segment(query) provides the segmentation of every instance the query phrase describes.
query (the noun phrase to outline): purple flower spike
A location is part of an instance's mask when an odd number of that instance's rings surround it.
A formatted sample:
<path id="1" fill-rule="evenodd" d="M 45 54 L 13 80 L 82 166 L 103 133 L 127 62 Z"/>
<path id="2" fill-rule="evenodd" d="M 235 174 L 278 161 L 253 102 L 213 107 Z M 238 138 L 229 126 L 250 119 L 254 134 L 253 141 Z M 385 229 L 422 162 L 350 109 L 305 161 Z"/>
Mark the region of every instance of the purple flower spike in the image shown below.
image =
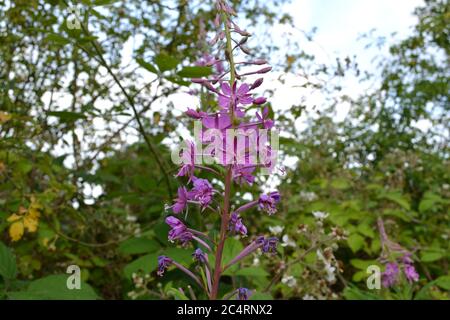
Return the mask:
<path id="1" fill-rule="evenodd" d="M 242 220 L 238 214 L 233 212 L 231 215 L 231 216 L 229 224 L 229 230 L 233 231 L 242 235 L 247 235 L 247 230 L 246 226 L 242 223 Z"/>
<path id="2" fill-rule="evenodd" d="M 194 251 L 193 255 L 194 259 L 199 262 L 204 263 L 208 262 L 207 261 L 207 258 L 205 253 L 199 248 L 198 248 Z"/>
<path id="3" fill-rule="evenodd" d="M 240 288 L 237 290 L 238 296 L 238 300 L 248 300 L 249 296 L 251 295 L 251 291 L 249 289 L 245 288 Z"/>
<path id="4" fill-rule="evenodd" d="M 166 256 L 159 256 L 158 259 L 158 269 L 157 274 L 158 276 L 162 276 L 167 268 L 171 265 L 173 261 L 169 258 Z"/>
<path id="5" fill-rule="evenodd" d="M 176 241 L 176 240 L 180 241 L 183 246 L 193 239 L 193 234 L 189 231 L 187 229 L 183 222 L 182 222 L 178 219 L 172 216 L 170 216 L 166 218 L 166 223 L 172 228 L 169 232 L 168 237 L 169 241 Z"/>
<path id="6" fill-rule="evenodd" d="M 276 204 L 279 202 L 280 198 L 280 194 L 277 192 L 272 192 L 268 194 L 264 194 L 260 195 L 258 202 L 259 206 L 260 209 L 265 211 L 269 213 L 269 215 L 272 215 L 277 212 L 276 208 Z"/>
<path id="7" fill-rule="evenodd" d="M 386 264 L 386 268 L 385 270 L 382 274 L 382 282 L 383 286 L 387 288 L 393 286 L 397 281 L 399 272 L 399 268 L 397 264 L 392 262 L 390 262 Z"/>
<path id="8" fill-rule="evenodd" d="M 199 202 L 203 208 L 204 208 L 210 204 L 213 198 L 213 194 L 214 190 L 212 186 L 209 182 L 208 180 L 200 178 L 193 177 L 193 188 L 188 194 L 190 199 L 194 200 Z"/>

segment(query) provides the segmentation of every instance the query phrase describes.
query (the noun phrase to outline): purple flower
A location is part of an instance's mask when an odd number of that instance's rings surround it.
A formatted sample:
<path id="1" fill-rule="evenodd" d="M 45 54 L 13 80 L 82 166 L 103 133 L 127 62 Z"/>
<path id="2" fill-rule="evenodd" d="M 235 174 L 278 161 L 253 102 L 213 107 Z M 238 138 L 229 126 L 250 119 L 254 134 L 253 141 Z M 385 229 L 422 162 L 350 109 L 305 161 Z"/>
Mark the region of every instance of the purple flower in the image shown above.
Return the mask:
<path id="1" fill-rule="evenodd" d="M 278 241 L 278 238 L 274 237 L 271 237 L 266 239 L 263 237 L 262 236 L 262 240 L 261 237 L 257 240 L 257 243 L 259 239 L 259 243 L 262 243 L 262 247 L 261 248 L 264 254 L 265 253 L 269 253 L 269 252 L 274 254 L 277 252 L 276 249 Z"/>
<path id="2" fill-rule="evenodd" d="M 386 266 L 385 270 L 382 274 L 382 282 L 383 286 L 387 288 L 392 286 L 393 285 L 397 282 L 399 272 L 399 268 L 397 264 L 393 262 L 390 262 L 386 264 Z"/>
<path id="3" fill-rule="evenodd" d="M 158 276 L 162 276 L 167 268 L 171 265 L 173 261 L 169 258 L 166 256 L 159 256 L 158 259 L 158 269 L 157 274 Z"/>
<path id="4" fill-rule="evenodd" d="M 241 185 L 245 182 L 250 185 L 254 184 L 255 178 L 252 174 L 256 167 L 252 166 L 248 166 L 234 165 L 233 168 L 233 178 L 237 183 Z"/>
<path id="5" fill-rule="evenodd" d="M 176 176 L 177 177 L 184 176 L 188 176 L 190 181 L 194 174 L 195 168 L 195 146 L 193 142 L 187 141 L 186 143 L 188 148 L 184 148 L 181 153 L 182 165 Z"/>
<path id="6" fill-rule="evenodd" d="M 178 190 L 178 197 L 174 200 L 176 201 L 175 204 L 171 206 L 172 210 L 175 214 L 178 214 L 183 211 L 187 204 L 188 198 L 187 191 L 185 187 L 179 187 Z"/>
<path id="7" fill-rule="evenodd" d="M 196 66 L 210 66 L 214 65 L 217 61 L 215 57 L 213 55 L 206 53 L 204 54 L 203 54 L 201 58 L 198 59 L 195 63 Z"/>
<path id="8" fill-rule="evenodd" d="M 193 236 L 193 235 L 187 228 L 182 221 L 172 216 L 170 216 L 166 218 L 166 222 L 171 228 L 168 235 L 168 239 L 172 242 L 177 240 L 180 241 L 183 246 L 187 244 L 188 242 L 192 240 Z"/>
<path id="9" fill-rule="evenodd" d="M 207 261 L 207 258 L 205 253 L 199 248 L 197 248 L 192 255 L 193 255 L 194 259 L 199 262 L 204 263 L 208 262 Z"/>
<path id="10" fill-rule="evenodd" d="M 237 213 L 233 212 L 231 215 L 229 225 L 229 230 L 233 231 L 242 235 L 247 235 L 247 230 L 246 226 L 242 223 L 242 219 L 240 217 Z"/>
<path id="11" fill-rule="evenodd" d="M 240 85 L 237 90 L 237 83 L 235 82 L 232 89 L 228 83 L 222 81 L 221 85 L 222 93 L 219 93 L 219 106 L 227 110 L 231 107 L 236 109 L 236 115 L 241 118 L 244 114 L 243 111 L 238 108 L 238 104 L 245 105 L 252 104 L 253 100 L 250 93 L 248 93 L 250 89 L 248 85 L 244 83 Z"/>
<path id="12" fill-rule="evenodd" d="M 405 264 L 404 267 L 404 273 L 406 277 L 409 282 L 417 282 L 419 279 L 419 275 L 416 270 L 414 266 L 411 264 Z"/>
<path id="13" fill-rule="evenodd" d="M 249 296 L 251 295 L 251 291 L 249 289 L 240 287 L 242 288 L 238 288 L 237 292 L 238 294 L 238 300 L 248 300 Z"/>
<path id="14" fill-rule="evenodd" d="M 195 65 L 200 66 L 214 66 L 216 75 L 213 75 L 214 78 L 217 78 L 223 71 L 224 73 L 224 67 L 222 61 L 218 59 L 212 55 L 207 53 L 204 53 L 202 57 L 195 62 Z"/>
<path id="15" fill-rule="evenodd" d="M 269 215 L 273 215 L 277 211 L 276 209 L 276 205 L 279 201 L 280 200 L 280 196 L 279 192 L 272 192 L 268 194 L 264 194 L 260 195 L 258 202 L 259 206 L 260 209 L 265 211 L 269 213 Z"/>
<path id="16" fill-rule="evenodd" d="M 262 124 L 264 129 L 270 129 L 273 127 L 274 123 L 274 121 L 273 120 L 269 118 L 269 111 L 268 107 L 265 107 L 261 116 L 257 111 L 256 115 L 258 119 Z"/>
<path id="17" fill-rule="evenodd" d="M 192 199 L 199 202 L 203 208 L 209 205 L 211 202 L 213 198 L 213 194 L 214 190 L 212 186 L 209 182 L 208 180 L 200 178 L 193 177 L 193 186 L 192 190 L 188 193 L 190 199 Z"/>
<path id="18" fill-rule="evenodd" d="M 413 261 L 411 257 L 411 253 L 407 252 L 409 253 L 404 254 L 401 259 L 401 261 L 405 264 L 413 264 Z"/>
<path id="19" fill-rule="evenodd" d="M 208 116 L 203 118 L 202 123 L 206 128 L 210 129 L 214 129 L 225 130 L 231 127 L 231 120 L 229 115 L 225 114 L 215 114 L 217 115 Z"/>

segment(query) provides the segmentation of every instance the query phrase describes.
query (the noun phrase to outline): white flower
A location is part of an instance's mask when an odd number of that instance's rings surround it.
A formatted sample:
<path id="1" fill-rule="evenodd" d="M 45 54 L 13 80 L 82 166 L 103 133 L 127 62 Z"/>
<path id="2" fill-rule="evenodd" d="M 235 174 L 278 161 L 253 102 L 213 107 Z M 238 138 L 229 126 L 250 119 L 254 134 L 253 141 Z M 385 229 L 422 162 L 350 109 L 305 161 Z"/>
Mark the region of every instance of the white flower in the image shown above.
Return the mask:
<path id="1" fill-rule="evenodd" d="M 253 259 L 253 264 L 254 266 L 258 266 L 260 265 L 260 261 L 259 257 L 255 256 Z"/>
<path id="2" fill-rule="evenodd" d="M 302 299 L 305 300 L 316 300 L 316 299 L 315 297 L 308 294 L 304 295 Z"/>
<path id="3" fill-rule="evenodd" d="M 320 249 L 319 248 L 316 252 L 319 260 L 320 260 L 324 263 L 325 267 L 325 270 L 327 274 L 326 279 L 328 282 L 333 283 L 336 281 L 335 273 L 336 269 L 335 267 L 331 265 L 331 264 L 323 255 Z"/>
<path id="4" fill-rule="evenodd" d="M 284 227 L 282 226 L 271 226 L 270 225 L 269 230 L 272 234 L 277 235 L 281 234 L 281 233 L 284 229 Z"/>
<path id="5" fill-rule="evenodd" d="M 313 192 L 301 191 L 300 194 L 300 198 L 301 198 L 306 201 L 313 201 L 317 199 L 317 195 Z"/>
<path id="6" fill-rule="evenodd" d="M 325 270 L 327 273 L 327 275 L 326 280 L 330 283 L 334 283 L 336 280 L 335 274 L 336 268 L 330 265 L 326 265 Z"/>
<path id="7" fill-rule="evenodd" d="M 126 220 L 129 222 L 136 222 L 137 220 L 137 216 L 129 215 L 127 215 Z"/>
<path id="8" fill-rule="evenodd" d="M 281 281 L 282 281 L 282 283 L 287 285 L 288 287 L 292 288 L 292 287 L 296 286 L 297 282 L 297 280 L 292 276 L 284 276 Z"/>
<path id="9" fill-rule="evenodd" d="M 289 246 L 294 247 L 296 247 L 296 245 L 295 241 L 291 240 L 287 234 L 285 234 L 284 236 L 283 234 L 281 246 L 285 247 Z"/>
<path id="10" fill-rule="evenodd" d="M 312 213 L 316 219 L 321 220 L 322 220 L 328 217 L 329 214 L 321 211 L 316 211 L 312 212 Z"/>

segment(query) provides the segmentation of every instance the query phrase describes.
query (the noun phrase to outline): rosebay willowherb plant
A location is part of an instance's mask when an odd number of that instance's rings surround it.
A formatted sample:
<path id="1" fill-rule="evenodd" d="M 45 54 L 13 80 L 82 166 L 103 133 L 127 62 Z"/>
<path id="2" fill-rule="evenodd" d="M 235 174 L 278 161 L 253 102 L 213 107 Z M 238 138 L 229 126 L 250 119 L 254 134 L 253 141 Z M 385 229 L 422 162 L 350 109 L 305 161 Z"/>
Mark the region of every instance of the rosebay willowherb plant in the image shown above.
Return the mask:
<path id="1" fill-rule="evenodd" d="M 385 264 L 385 270 L 382 275 L 382 283 L 384 287 L 389 288 L 402 282 L 402 272 L 407 282 L 411 283 L 419 281 L 419 276 L 413 264 L 412 253 L 394 241 L 390 240 L 385 230 L 383 219 L 378 218 L 377 222 L 381 240 L 382 251 L 379 260 Z"/>
<path id="2" fill-rule="evenodd" d="M 220 221 L 220 232 L 216 238 L 212 239 L 204 232 L 189 228 L 182 218 L 170 215 L 165 219 L 170 228 L 168 236 L 169 241 L 179 243 L 184 247 L 193 246 L 193 258 L 199 265 L 200 274 L 196 274 L 168 256 L 159 256 L 158 261 L 158 275 L 163 275 L 166 269 L 173 266 L 182 271 L 199 285 L 209 299 L 217 299 L 221 277 L 228 268 L 260 249 L 264 253 L 275 254 L 278 238 L 260 235 L 249 240 L 247 246 L 226 264 L 223 260 L 223 253 L 227 238 L 231 236 L 247 236 L 247 228 L 244 223 L 243 213 L 254 207 L 269 215 L 275 214 L 277 204 L 280 200 L 280 194 L 276 191 L 260 194 L 256 199 L 236 208 L 232 203 L 233 195 L 233 185 L 254 184 L 257 171 L 262 169 L 266 175 L 273 170 L 276 159 L 276 148 L 267 143 L 267 131 L 272 129 L 275 123 L 269 117 L 269 109 L 263 106 L 267 100 L 263 97 L 255 97 L 251 92 L 262 84 L 263 79 L 259 78 L 249 84 L 244 82 L 244 77 L 268 73 L 271 69 L 264 60 L 255 60 L 236 62 L 234 58 L 239 50 L 243 56 L 249 55 L 248 49 L 244 46 L 250 34 L 240 28 L 233 20 L 237 15 L 224 0 L 217 0 L 216 5 L 218 12 L 214 22 L 218 30 L 210 45 L 216 46 L 219 52 L 216 56 L 204 55 L 197 65 L 215 67 L 215 74 L 208 78 L 193 79 L 194 83 L 200 84 L 216 96 L 218 112 L 188 109 L 186 115 L 201 123 L 202 127 L 199 140 L 189 143 L 179 154 L 182 161 L 177 177 L 187 177 L 187 185 L 178 188 L 178 195 L 173 204 L 167 207 L 175 216 L 187 211 L 189 206 L 200 206 L 202 213 L 205 209 L 212 211 Z M 232 298 L 247 299 L 253 292 L 246 288 L 236 288 L 222 298 L 227 299 Z M 209 181 L 198 177 L 198 173 L 205 170 L 216 175 L 218 180 Z M 209 163 L 203 164 L 200 160 L 206 156 L 219 164 L 221 169 L 217 170 Z M 249 110 L 257 108 L 257 112 L 252 116 Z M 206 143 L 214 147 L 202 148 Z M 252 68 L 257 70 L 241 70 Z"/>

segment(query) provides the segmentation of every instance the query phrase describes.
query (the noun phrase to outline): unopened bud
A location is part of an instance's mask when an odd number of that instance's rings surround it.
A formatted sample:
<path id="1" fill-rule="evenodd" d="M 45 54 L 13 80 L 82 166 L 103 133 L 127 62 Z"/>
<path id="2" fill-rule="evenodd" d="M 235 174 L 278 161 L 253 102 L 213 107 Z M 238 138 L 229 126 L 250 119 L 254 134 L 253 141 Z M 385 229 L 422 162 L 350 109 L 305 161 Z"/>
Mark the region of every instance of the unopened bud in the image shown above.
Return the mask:
<path id="1" fill-rule="evenodd" d="M 251 84 L 250 90 L 252 90 L 259 87 L 263 82 L 264 79 L 262 78 L 257 79 L 252 85 Z"/>

